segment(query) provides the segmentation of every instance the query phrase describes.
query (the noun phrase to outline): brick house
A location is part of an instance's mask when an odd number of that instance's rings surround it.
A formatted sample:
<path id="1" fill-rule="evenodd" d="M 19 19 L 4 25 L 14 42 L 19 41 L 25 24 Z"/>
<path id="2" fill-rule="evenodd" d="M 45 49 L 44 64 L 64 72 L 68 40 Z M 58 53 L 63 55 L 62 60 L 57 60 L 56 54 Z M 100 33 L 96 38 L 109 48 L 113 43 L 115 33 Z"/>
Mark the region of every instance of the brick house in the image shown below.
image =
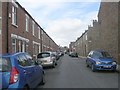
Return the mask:
<path id="1" fill-rule="evenodd" d="M 120 18 L 119 20 L 120 14 L 120 1 L 118 2 L 101 2 L 99 11 L 98 16 L 98 22 L 97 20 L 93 20 L 93 26 L 88 26 L 88 31 L 79 38 L 79 40 L 76 40 L 75 44 L 78 46 L 76 46 L 78 51 L 76 52 L 78 52 L 80 56 L 84 56 L 86 55 L 82 52 L 84 51 L 86 47 L 82 46 L 85 45 L 87 46 L 87 55 L 90 50 L 95 50 L 99 49 L 108 51 L 118 63 L 119 65 L 120 63 Z M 83 39 L 84 36 L 85 38 L 87 34 L 87 40 Z M 76 44 L 78 43 L 79 41 L 79 43 L 81 45 Z M 82 43 L 80 43 L 80 42 L 84 42 Z"/>
<path id="2" fill-rule="evenodd" d="M 118 47 L 119 39 L 118 37 L 120 36 L 118 32 L 119 32 L 119 27 L 118 23 L 119 24 L 118 22 L 120 14 L 117 13 L 120 11 L 119 5 L 120 7 L 120 1 L 119 3 L 117 2 L 101 2 L 101 3 L 98 15 L 98 21 L 100 25 L 100 40 L 101 44 L 100 42 L 100 47 L 111 53 L 116 61 L 120 64 L 119 60 L 120 60 L 119 58 L 118 60 L 119 55 L 118 54 L 120 53 L 119 51 L 120 47 Z"/>
<path id="3" fill-rule="evenodd" d="M 48 35 L 40 26 L 26 10 L 17 2 L 15 2 L 12 0 L 12 2 L 0 2 L 0 7 L 1 11 L 0 12 L 0 28 L 1 32 L 0 36 L 2 37 L 1 39 L 2 43 L 0 48 L 2 47 L 1 53 L 8 53 L 23 52 L 27 52 L 34 56 L 35 55 L 40 52 L 42 51 L 49 50 L 47 49 L 43 49 L 43 46 L 48 46 L 50 41 L 53 45 L 54 43 L 56 47 L 48 47 L 51 48 L 55 51 L 58 49 L 58 45 L 54 42 L 53 41 Z M 48 40 L 44 39 L 44 37 L 47 37 Z"/>

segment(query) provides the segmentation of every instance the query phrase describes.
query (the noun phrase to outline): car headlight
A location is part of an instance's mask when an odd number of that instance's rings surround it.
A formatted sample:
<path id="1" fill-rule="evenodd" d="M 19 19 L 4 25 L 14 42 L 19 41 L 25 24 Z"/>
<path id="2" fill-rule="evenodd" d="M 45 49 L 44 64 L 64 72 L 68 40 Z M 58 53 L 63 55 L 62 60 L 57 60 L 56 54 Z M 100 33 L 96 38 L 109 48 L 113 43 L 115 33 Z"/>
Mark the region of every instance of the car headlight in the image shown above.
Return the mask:
<path id="1" fill-rule="evenodd" d="M 97 65 L 101 64 L 101 62 L 97 61 L 96 63 Z"/>
<path id="2" fill-rule="evenodd" d="M 112 62 L 112 65 L 116 65 L 117 63 L 116 62 Z"/>

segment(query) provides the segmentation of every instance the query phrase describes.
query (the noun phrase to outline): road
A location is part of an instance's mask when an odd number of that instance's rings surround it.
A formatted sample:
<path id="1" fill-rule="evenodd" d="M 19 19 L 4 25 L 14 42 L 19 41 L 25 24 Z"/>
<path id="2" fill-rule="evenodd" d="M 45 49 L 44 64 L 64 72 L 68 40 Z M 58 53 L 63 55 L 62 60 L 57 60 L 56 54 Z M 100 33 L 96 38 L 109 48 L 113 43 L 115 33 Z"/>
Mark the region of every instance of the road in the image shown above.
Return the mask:
<path id="1" fill-rule="evenodd" d="M 118 88 L 118 73 L 116 72 L 104 71 L 92 72 L 90 68 L 86 67 L 85 60 L 84 58 L 72 58 L 67 55 L 62 56 L 58 62 L 58 66 L 57 64 L 56 68 L 49 68 L 45 69 L 45 73 L 46 83 L 44 86 L 38 86 L 38 88 Z"/>

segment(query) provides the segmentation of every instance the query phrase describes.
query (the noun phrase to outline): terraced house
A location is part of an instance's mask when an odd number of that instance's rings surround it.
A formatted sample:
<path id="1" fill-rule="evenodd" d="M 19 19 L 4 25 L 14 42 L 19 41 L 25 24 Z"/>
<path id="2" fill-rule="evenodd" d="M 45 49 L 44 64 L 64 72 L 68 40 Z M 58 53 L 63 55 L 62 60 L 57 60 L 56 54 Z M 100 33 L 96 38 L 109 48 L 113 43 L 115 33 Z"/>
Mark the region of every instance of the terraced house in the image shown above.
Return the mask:
<path id="1" fill-rule="evenodd" d="M 8 53 L 23 52 L 27 52 L 34 56 L 35 55 L 40 52 L 45 51 L 56 51 L 58 50 L 58 46 L 51 38 L 41 27 L 33 18 L 19 3 L 12 0 L 12 2 L 0 2 L 0 38 L 1 42 L 2 42 L 0 46 L 0 53 Z"/>
<path id="2" fill-rule="evenodd" d="M 120 1 L 118 2 L 101 2 L 98 14 L 98 22 L 97 20 L 93 20 L 93 26 L 88 25 L 88 30 L 83 33 L 82 36 L 81 36 L 76 40 L 75 44 L 77 49 L 76 50 L 77 53 L 81 56 L 87 56 L 88 53 L 92 50 L 99 50 L 97 49 L 105 50 L 112 54 L 112 55 L 116 61 L 120 64 L 120 17 L 119 19 L 120 15 Z"/>

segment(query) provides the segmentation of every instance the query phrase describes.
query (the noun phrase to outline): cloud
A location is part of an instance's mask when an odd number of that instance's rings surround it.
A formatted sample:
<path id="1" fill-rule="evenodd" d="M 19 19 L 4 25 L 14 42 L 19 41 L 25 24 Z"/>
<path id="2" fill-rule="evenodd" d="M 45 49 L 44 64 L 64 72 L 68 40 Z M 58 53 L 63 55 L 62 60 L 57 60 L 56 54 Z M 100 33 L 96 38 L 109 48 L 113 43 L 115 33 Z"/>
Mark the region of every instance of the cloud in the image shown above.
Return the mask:
<path id="1" fill-rule="evenodd" d="M 89 24 L 91 24 L 92 20 L 97 19 L 97 14 L 98 12 L 96 11 L 94 12 L 89 13 L 84 16 L 84 20 L 76 18 L 62 18 L 57 20 L 51 21 L 49 21 L 48 25 L 45 29 L 45 30 L 53 39 L 58 45 L 66 46 L 67 45 L 72 41 L 74 41 L 83 34 L 85 30 L 87 30 Z"/>
<path id="2" fill-rule="evenodd" d="M 87 2 L 84 0 L 86 2 L 75 0 L 74 2 L 71 0 L 72 1 L 64 0 L 35 0 L 37 1 L 31 0 L 18 0 L 22 6 L 26 8 L 26 9 L 40 25 L 48 34 L 58 45 L 66 46 L 67 45 L 72 41 L 74 41 L 83 34 L 85 30 L 87 30 L 88 25 L 90 25 L 93 19 L 97 19 L 98 10 L 95 9 L 93 9 L 98 7 L 94 7 L 94 3 L 88 3 L 91 2 L 87 0 Z M 93 1 L 95 0 L 90 0 Z M 75 3 L 78 2 L 80 3 Z"/>

